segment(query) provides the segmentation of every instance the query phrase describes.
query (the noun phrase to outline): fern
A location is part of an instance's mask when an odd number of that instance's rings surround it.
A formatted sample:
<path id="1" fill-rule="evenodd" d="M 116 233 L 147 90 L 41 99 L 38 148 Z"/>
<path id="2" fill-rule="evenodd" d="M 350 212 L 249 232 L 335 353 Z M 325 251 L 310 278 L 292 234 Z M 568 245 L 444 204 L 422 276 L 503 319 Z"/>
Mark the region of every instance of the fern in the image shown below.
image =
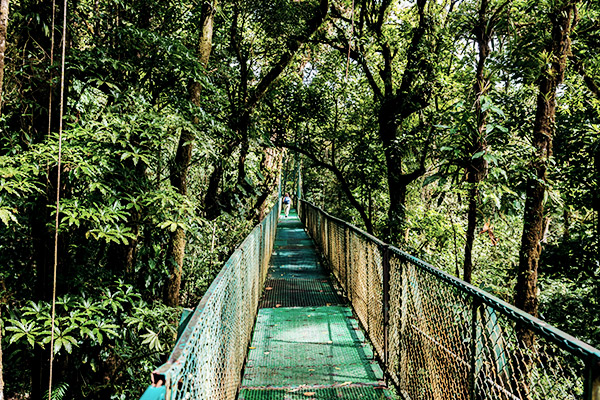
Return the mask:
<path id="1" fill-rule="evenodd" d="M 61 382 L 53 387 L 52 393 L 51 400 L 63 400 L 65 397 L 67 393 L 69 388 L 69 384 L 66 382 Z M 48 396 L 48 391 L 46 391 L 45 394 L 45 398 L 49 397 Z"/>

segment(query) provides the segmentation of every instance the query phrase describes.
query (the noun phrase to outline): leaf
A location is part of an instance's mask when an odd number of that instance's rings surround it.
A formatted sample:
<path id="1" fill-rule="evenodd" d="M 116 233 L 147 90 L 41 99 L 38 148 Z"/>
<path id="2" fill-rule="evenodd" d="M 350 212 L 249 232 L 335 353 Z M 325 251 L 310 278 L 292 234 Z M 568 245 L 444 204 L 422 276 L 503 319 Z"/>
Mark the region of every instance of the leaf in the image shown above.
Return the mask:
<path id="1" fill-rule="evenodd" d="M 7 209 L 2 208 L 4 209 L 0 209 L 0 219 L 8 228 L 10 225 L 11 220 L 12 222 L 17 223 L 17 219 L 14 214 Z"/>
<path id="2" fill-rule="evenodd" d="M 502 117 L 506 117 L 505 116 L 504 112 L 498 107 L 496 106 L 491 106 L 490 108 L 490 112 L 491 111 Z"/>
<path id="3" fill-rule="evenodd" d="M 59 338 L 57 338 L 54 343 L 54 354 L 58 354 L 62 346 L 63 341 Z"/>
<path id="4" fill-rule="evenodd" d="M 434 174 L 426 177 L 423 182 L 422 187 L 424 187 L 436 181 L 441 179 L 441 175 Z"/>
<path id="5" fill-rule="evenodd" d="M 485 154 L 483 157 L 485 161 L 491 164 L 497 165 L 498 164 L 497 159 L 496 157 L 488 153 L 489 154 Z"/>
<path id="6" fill-rule="evenodd" d="M 9 341 L 10 345 L 11 344 L 15 342 L 22 337 L 25 336 L 25 333 L 17 333 L 13 335 L 12 335 Z"/>
<path id="7" fill-rule="evenodd" d="M 142 342 L 142 344 L 147 344 L 151 350 L 163 351 L 162 350 L 162 346 L 160 342 L 158 333 L 151 331 L 153 330 L 147 329 L 147 333 L 140 336 L 145 339 Z"/>

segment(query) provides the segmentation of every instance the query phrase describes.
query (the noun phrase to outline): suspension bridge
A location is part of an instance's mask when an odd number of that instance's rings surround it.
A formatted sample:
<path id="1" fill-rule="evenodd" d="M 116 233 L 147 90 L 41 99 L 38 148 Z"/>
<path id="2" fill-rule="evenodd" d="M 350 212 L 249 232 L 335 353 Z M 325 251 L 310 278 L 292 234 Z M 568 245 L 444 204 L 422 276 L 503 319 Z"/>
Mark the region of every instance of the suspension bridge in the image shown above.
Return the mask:
<path id="1" fill-rule="evenodd" d="M 280 204 L 275 205 L 268 216 L 249 235 L 230 258 L 184 325 L 168 361 L 153 372 L 152 383 L 141 399 L 237 399 L 241 400 L 354 399 L 488 399 L 527 400 L 539 399 L 600 400 L 600 351 L 493 296 L 393 247 L 301 200 L 296 215 L 293 211 L 288 218 L 280 217 Z M 522 342 L 523 332 L 533 332 L 535 340 L 526 344 Z"/>

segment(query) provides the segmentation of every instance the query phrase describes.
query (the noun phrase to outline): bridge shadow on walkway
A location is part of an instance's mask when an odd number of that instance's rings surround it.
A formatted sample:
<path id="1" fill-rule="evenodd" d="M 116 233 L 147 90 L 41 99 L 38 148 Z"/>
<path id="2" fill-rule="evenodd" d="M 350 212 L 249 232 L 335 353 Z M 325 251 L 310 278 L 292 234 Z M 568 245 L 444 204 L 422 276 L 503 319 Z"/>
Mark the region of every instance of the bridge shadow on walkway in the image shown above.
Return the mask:
<path id="1" fill-rule="evenodd" d="M 338 295 L 327 271 L 321 268 L 313 241 L 309 238 L 296 214 L 292 212 L 288 218 L 280 217 L 271 264 L 260 305 L 252 340 L 249 350 L 238 400 L 355 399 L 393 399 L 392 395 L 384 386 L 382 370 L 374 359 L 374 353 L 345 299 Z"/>

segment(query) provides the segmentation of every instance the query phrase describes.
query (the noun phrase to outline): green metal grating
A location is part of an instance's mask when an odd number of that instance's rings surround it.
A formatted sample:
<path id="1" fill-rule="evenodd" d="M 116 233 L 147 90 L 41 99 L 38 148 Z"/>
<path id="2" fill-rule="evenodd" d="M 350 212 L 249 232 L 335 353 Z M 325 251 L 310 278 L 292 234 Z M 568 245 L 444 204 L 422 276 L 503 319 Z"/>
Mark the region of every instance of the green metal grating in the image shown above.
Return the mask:
<path id="1" fill-rule="evenodd" d="M 300 307 L 324 305 L 336 305 L 342 303 L 342 299 L 337 294 L 331 283 L 326 279 L 269 279 L 265 284 L 265 289 L 262 300 L 259 304 L 259 308 L 292 307 Z"/>
<path id="2" fill-rule="evenodd" d="M 297 217 L 291 213 L 290 218 L 280 219 L 268 276 L 260 303 L 252 341 L 249 350 L 238 399 L 352 399 L 392 399 L 390 393 L 384 386 L 382 370 L 374 358 L 374 353 L 345 299 L 340 296 L 332 283 L 328 272 L 321 267 L 314 244 L 308 237 Z"/>
<path id="3" fill-rule="evenodd" d="M 310 399 L 321 400 L 358 399 L 356 400 L 384 400 L 393 399 L 389 391 L 383 388 L 348 385 L 321 389 L 315 388 L 297 388 L 280 390 L 266 389 L 243 389 L 240 393 L 238 400 L 306 400 Z"/>
<path id="4" fill-rule="evenodd" d="M 258 316 L 252 344 L 247 361 L 247 366 L 305 366 L 359 364 L 363 362 L 367 363 L 373 359 L 373 352 L 364 337 L 354 318 L 350 318 L 350 312 L 347 307 L 299 307 L 293 308 L 261 309 Z M 373 376 L 364 376 L 372 380 Z"/>
<path id="5" fill-rule="evenodd" d="M 285 279 L 289 280 L 302 279 L 308 280 L 310 279 L 315 280 L 324 279 L 328 279 L 328 275 L 322 271 L 313 268 L 301 266 L 293 267 L 287 266 L 273 267 L 269 273 L 267 278 L 274 279 Z"/>

